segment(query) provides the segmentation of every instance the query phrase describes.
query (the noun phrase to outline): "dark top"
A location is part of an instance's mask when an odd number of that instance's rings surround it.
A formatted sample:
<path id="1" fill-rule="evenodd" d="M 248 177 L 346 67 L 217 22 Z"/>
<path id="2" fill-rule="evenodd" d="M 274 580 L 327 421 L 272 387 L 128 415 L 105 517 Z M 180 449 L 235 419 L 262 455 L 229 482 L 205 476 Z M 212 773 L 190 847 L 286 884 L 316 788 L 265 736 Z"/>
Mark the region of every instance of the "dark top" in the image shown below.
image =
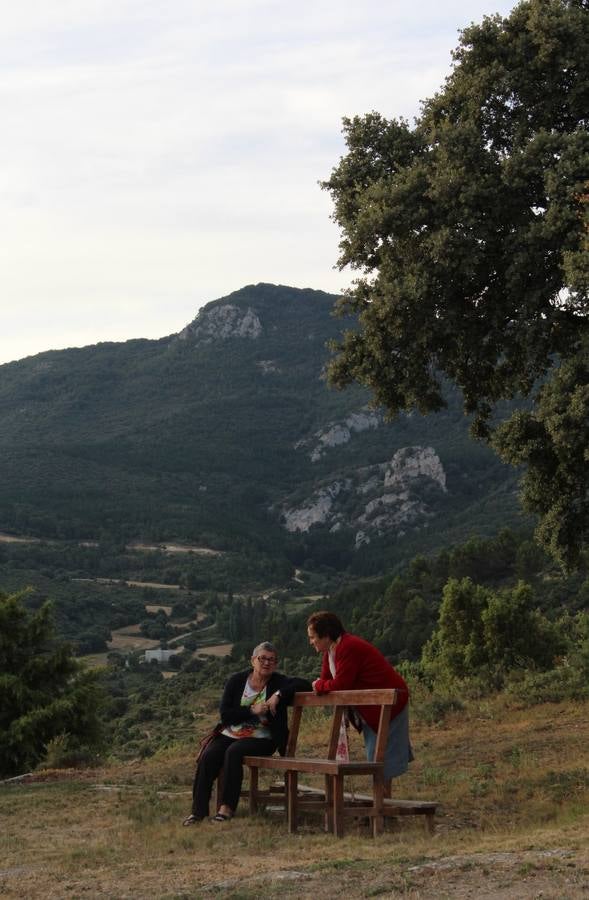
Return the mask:
<path id="1" fill-rule="evenodd" d="M 288 737 L 288 727 L 287 706 L 291 703 L 296 692 L 307 692 L 312 691 L 312 684 L 305 679 L 294 677 L 289 677 L 279 672 L 273 672 L 266 686 L 266 699 L 270 698 L 278 690 L 282 693 L 274 716 L 268 715 L 268 726 L 281 756 L 285 754 Z M 252 669 L 232 675 L 226 682 L 220 706 L 220 715 L 223 726 L 238 725 L 242 723 L 259 724 L 259 717 L 252 713 L 245 707 L 240 705 L 247 679 Z"/>

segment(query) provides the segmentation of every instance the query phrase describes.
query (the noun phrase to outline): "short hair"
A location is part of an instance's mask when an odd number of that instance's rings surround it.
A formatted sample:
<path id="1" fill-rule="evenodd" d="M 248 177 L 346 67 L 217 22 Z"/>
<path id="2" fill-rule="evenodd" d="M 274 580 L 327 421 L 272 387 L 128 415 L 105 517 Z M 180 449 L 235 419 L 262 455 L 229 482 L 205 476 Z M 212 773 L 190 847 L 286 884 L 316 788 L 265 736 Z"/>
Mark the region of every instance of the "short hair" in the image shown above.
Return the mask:
<path id="1" fill-rule="evenodd" d="M 341 635 L 345 633 L 345 629 L 340 619 L 334 613 L 327 611 L 319 611 L 310 615 L 307 621 L 307 626 L 312 627 L 318 637 L 328 637 L 333 641 L 337 640 Z"/>
<path id="2" fill-rule="evenodd" d="M 275 646 L 271 642 L 265 641 L 257 645 L 252 652 L 252 658 L 257 657 L 263 650 L 274 655 L 277 660 L 278 658 L 278 652 Z"/>

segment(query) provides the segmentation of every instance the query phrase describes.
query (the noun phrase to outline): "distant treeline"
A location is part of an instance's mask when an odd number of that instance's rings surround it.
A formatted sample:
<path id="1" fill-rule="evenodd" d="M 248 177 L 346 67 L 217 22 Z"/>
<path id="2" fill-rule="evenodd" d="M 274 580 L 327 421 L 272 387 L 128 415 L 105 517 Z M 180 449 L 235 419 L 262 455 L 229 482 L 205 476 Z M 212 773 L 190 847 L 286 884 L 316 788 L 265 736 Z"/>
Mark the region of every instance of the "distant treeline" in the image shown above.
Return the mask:
<path id="1" fill-rule="evenodd" d="M 336 611 L 350 631 L 355 632 L 373 642 L 394 662 L 419 660 L 423 647 L 432 635 L 438 619 L 444 588 L 450 579 L 470 578 L 474 583 L 491 588 L 508 589 L 523 581 L 530 585 L 530 603 L 553 621 L 565 612 L 574 613 L 589 607 L 589 579 L 586 567 L 572 576 L 564 576 L 529 536 L 504 529 L 494 538 L 473 537 L 463 544 L 429 557 L 418 555 L 396 576 L 356 582 L 320 604 Z M 261 635 L 275 641 L 289 659 L 306 653 L 305 613 L 286 616 L 287 606 L 276 601 L 261 605 L 238 599 L 230 599 L 219 606 L 218 620 L 223 630 L 235 641 L 235 655 L 246 654 L 250 641 Z"/>

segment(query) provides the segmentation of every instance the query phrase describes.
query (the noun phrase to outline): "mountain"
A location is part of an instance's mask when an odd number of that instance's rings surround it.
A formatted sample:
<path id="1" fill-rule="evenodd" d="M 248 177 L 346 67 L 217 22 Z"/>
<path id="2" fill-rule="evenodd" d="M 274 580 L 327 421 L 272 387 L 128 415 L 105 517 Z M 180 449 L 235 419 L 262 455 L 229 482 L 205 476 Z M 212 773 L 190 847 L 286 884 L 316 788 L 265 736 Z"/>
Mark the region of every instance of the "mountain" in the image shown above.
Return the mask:
<path id="1" fill-rule="evenodd" d="M 470 440 L 458 393 L 448 390 L 448 409 L 434 416 L 404 415 L 388 424 L 360 387 L 337 393 L 325 384 L 326 343 L 337 337 L 345 323 L 331 315 L 335 297 L 322 292 L 259 283 L 207 304 L 181 332 L 158 340 L 134 340 L 45 353 L 0 367 L 0 530 L 52 539 L 99 540 L 107 536 L 128 541 L 190 541 L 220 549 L 259 550 L 300 562 L 376 572 L 400 554 L 433 549 L 467 536 L 473 528 L 488 533 L 516 519 L 515 476 L 488 449 Z"/>

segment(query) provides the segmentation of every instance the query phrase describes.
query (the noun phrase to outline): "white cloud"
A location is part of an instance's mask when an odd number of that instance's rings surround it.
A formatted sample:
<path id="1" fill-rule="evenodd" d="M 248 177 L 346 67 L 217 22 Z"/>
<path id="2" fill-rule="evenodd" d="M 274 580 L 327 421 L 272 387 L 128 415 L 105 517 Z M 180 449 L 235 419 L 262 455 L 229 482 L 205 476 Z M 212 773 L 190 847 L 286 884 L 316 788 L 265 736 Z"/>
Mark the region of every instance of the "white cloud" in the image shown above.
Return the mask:
<path id="1" fill-rule="evenodd" d="M 251 282 L 270 281 L 340 291 L 346 278 L 334 269 L 339 235 L 329 218 L 330 200 L 318 187 L 344 151 L 340 118 L 377 109 L 386 115 L 410 118 L 419 112 L 419 101 L 435 91 L 447 73 L 458 29 L 485 12 L 482 0 L 453 0 L 441 6 L 430 0 L 411 6 L 402 0 L 305 0 L 296 5 L 279 0 L 168 0 L 21 0 L 4 10 L 0 49 L 0 101 L 3 111 L 3 138 L 0 148 L 0 238 L 2 242 L 0 362 L 49 348 L 142 336 L 157 337 L 179 329 L 194 316 L 199 305 Z"/>

